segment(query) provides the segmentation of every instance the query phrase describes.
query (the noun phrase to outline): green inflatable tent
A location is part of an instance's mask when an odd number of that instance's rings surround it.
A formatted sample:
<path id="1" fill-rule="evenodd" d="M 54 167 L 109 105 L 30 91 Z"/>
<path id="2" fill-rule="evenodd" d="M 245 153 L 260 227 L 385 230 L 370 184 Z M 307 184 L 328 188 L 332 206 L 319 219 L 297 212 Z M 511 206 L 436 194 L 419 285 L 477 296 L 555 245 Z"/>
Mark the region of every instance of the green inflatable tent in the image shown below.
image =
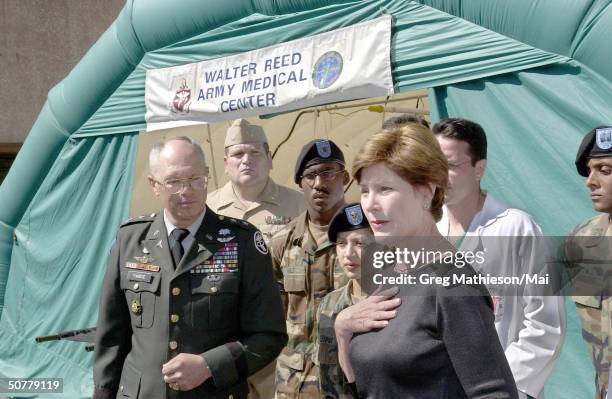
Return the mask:
<path id="1" fill-rule="evenodd" d="M 612 122 L 612 0 L 361 0 L 252 0 L 220 2 L 209 0 L 129 0 L 113 24 L 60 84 L 54 87 L 0 191 L 0 377 L 64 377 L 63 394 L 49 395 L 54 398 L 89 397 L 92 391 L 91 355 L 71 342 L 59 341 L 37 346 L 34 337 L 52 332 L 94 326 L 106 257 L 118 226 L 128 213 L 139 131 L 145 128 L 144 82 L 146 70 L 223 57 L 341 28 L 388 14 L 394 17 L 391 48 L 392 74 L 396 93 L 428 87 L 432 120 L 454 115 L 479 121 L 488 133 L 491 149 L 485 187 L 507 201 L 531 213 L 550 235 L 563 235 L 574 225 L 593 214 L 584 183 L 573 168 L 573 158 L 582 135 L 596 125 Z M 588 398 L 593 396 L 593 371 L 572 302 L 567 300 L 568 326 L 563 353 L 545 389 L 548 398 Z"/>

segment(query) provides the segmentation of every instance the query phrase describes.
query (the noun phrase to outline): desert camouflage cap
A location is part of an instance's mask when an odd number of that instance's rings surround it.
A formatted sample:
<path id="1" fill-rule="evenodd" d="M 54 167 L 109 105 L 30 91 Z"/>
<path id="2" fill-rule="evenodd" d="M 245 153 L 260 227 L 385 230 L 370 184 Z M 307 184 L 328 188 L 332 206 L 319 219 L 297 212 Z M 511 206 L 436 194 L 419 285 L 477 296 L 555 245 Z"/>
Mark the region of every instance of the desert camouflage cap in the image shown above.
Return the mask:
<path id="1" fill-rule="evenodd" d="M 267 139 L 264 131 L 261 126 L 251 124 L 245 119 L 240 118 L 234 121 L 227 131 L 225 141 L 224 147 L 227 147 L 238 144 L 251 143 L 267 143 Z"/>

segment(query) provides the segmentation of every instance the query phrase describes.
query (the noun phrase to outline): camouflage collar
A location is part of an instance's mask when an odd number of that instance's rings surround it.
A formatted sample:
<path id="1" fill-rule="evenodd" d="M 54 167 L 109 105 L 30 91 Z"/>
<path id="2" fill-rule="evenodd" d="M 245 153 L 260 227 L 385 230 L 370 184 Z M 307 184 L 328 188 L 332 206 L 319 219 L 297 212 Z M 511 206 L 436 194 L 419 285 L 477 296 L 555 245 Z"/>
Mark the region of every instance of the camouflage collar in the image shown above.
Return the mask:
<path id="1" fill-rule="evenodd" d="M 311 235 L 307 226 L 308 222 L 308 212 L 306 211 L 295 218 L 295 225 L 292 243 L 294 245 L 299 246 L 310 253 L 314 254 L 325 250 L 334 245 L 327 238 L 325 242 L 321 247 L 317 247 L 316 240 Z"/>
<path id="2" fill-rule="evenodd" d="M 601 243 L 601 239 L 605 236 L 607 231 L 610 226 L 610 216 L 607 214 L 603 214 L 595 218 L 593 228 L 589 230 L 591 234 L 582 238 L 585 245 L 590 247 L 599 245 Z"/>

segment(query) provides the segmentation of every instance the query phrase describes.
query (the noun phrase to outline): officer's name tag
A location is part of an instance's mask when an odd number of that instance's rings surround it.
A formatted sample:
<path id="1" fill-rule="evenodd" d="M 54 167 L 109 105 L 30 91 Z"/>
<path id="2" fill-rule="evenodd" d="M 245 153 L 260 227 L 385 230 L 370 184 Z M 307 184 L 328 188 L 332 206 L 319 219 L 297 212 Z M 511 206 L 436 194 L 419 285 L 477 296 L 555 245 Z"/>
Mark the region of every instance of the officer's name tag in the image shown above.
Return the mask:
<path id="1" fill-rule="evenodd" d="M 266 216 L 265 220 L 266 224 L 273 225 L 284 225 L 288 224 L 291 220 L 291 218 L 289 217 L 282 216 L 278 216 L 272 215 L 274 216 Z"/>
<path id="2" fill-rule="evenodd" d="M 126 262 L 125 267 L 131 269 L 135 269 L 154 272 L 159 272 L 160 268 L 160 266 L 155 265 L 138 263 L 134 262 Z"/>
<path id="3" fill-rule="evenodd" d="M 128 277 L 129 281 L 137 281 L 149 283 L 152 281 L 153 275 L 149 273 L 131 271 L 128 273 Z"/>

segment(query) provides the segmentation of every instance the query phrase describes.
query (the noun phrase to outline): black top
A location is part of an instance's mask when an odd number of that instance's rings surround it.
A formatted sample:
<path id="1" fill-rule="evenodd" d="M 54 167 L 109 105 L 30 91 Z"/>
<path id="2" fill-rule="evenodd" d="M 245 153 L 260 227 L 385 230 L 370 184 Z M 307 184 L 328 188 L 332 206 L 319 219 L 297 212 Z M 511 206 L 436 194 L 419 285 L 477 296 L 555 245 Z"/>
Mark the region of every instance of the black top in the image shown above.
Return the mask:
<path id="1" fill-rule="evenodd" d="M 359 396 L 365 398 L 440 399 L 481 398 L 518 398 L 516 386 L 494 327 L 494 317 L 490 304 L 490 300 L 482 286 L 452 286 L 431 285 L 418 287 L 424 295 L 410 296 L 404 295 L 396 317 L 383 329 L 355 336 L 349 346 L 349 356 L 354 370 Z M 425 274 L 448 275 L 456 273 L 473 274 L 471 268 L 456 269 L 452 265 L 420 268 L 415 274 Z"/>

